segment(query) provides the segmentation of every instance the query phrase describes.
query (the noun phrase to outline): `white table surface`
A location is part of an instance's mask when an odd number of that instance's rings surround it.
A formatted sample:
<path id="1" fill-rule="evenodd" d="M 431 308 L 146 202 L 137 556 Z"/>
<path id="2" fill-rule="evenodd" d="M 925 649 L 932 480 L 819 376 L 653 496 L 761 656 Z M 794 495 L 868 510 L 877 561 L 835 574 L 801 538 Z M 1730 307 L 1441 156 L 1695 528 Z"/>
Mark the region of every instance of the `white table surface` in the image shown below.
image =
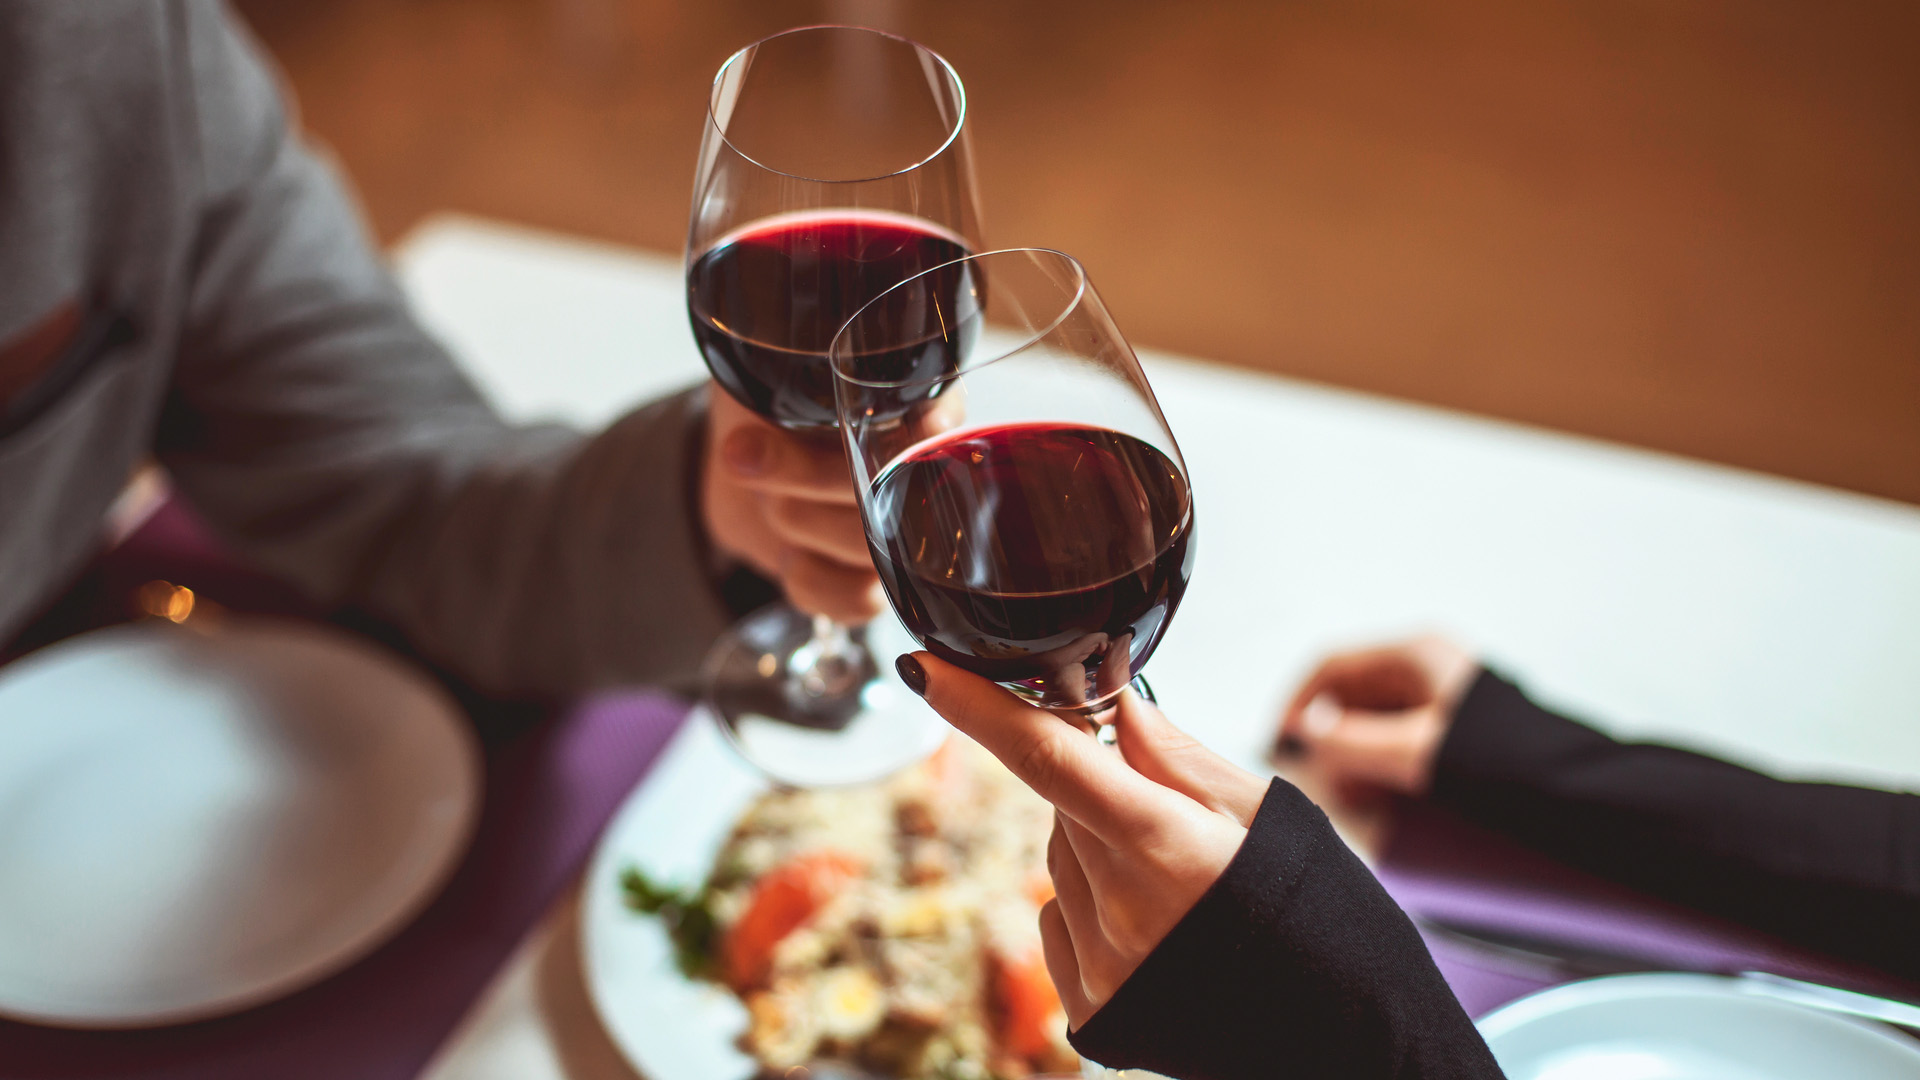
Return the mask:
<path id="1" fill-rule="evenodd" d="M 1218 750 L 1258 769 L 1276 707 L 1326 649 L 1428 629 L 1445 630 L 1476 646 L 1543 698 L 1617 733 L 1676 741 L 1784 774 L 1920 789 L 1920 509 L 1697 462 L 1145 351 L 1140 356 L 1187 460 L 1196 499 L 1198 559 L 1188 594 L 1148 671 L 1169 716 Z M 422 314 L 507 416 L 598 426 L 643 400 L 705 377 L 686 322 L 680 261 L 459 217 L 438 217 L 413 232 L 395 254 L 400 276 Z M 544 920 L 427 1073 L 434 1080 L 630 1077 L 586 1014 L 573 949 L 569 898 Z"/>

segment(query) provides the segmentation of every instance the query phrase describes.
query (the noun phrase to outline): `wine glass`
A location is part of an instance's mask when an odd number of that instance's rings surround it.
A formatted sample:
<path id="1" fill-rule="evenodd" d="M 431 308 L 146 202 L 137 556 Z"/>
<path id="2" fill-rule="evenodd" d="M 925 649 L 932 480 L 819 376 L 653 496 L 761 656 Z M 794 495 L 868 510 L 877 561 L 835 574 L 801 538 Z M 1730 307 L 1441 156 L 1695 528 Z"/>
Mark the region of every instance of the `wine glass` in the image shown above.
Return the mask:
<path id="1" fill-rule="evenodd" d="M 883 290 L 917 273 L 979 249 L 976 200 L 962 84 L 946 60 L 908 39 L 861 27 L 813 26 L 778 33 L 743 49 L 723 63 L 714 81 L 696 177 L 686 255 L 688 306 L 695 337 L 715 381 L 742 405 L 783 427 L 839 449 L 828 347 L 844 320 Z M 868 649 L 868 638 L 908 639 L 888 618 L 854 631 L 779 603 L 751 614 L 718 641 L 706 664 L 707 702 L 742 756 L 778 780 L 805 785 L 859 782 L 892 772 L 935 750 L 949 730 Z M 895 367 L 875 357 L 876 369 L 905 380 L 938 373 L 920 366 L 940 359 L 902 353 Z"/>
<path id="2" fill-rule="evenodd" d="M 1034 704 L 1095 726 L 1106 739 L 1113 700 L 1131 683 L 1145 693 L 1140 674 L 1182 598 L 1193 565 L 1193 507 L 1183 459 L 1141 368 L 1077 260 L 1054 250 L 1020 249 L 972 255 L 926 271 L 882 293 L 846 323 L 831 346 L 837 405 L 870 548 L 894 609 L 913 635 L 935 656 L 995 681 Z M 901 376 L 900 352 L 913 354 L 912 372 Z"/>

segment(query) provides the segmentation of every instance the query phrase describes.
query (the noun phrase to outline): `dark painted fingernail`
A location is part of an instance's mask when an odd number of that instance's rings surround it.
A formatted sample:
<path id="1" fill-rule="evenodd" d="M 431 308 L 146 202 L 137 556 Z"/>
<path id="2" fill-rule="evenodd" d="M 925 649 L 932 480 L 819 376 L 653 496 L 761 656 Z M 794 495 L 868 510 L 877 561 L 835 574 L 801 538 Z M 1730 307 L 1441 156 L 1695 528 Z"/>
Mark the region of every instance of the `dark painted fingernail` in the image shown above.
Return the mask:
<path id="1" fill-rule="evenodd" d="M 1279 736 L 1275 746 L 1276 752 L 1283 757 L 1290 758 L 1297 758 L 1305 756 L 1308 750 L 1307 744 L 1295 734 L 1289 733 Z"/>
<path id="2" fill-rule="evenodd" d="M 927 682 L 926 672 L 920 663 L 910 654 L 902 654 L 896 658 L 896 670 L 902 681 L 918 695 L 925 697 Z"/>

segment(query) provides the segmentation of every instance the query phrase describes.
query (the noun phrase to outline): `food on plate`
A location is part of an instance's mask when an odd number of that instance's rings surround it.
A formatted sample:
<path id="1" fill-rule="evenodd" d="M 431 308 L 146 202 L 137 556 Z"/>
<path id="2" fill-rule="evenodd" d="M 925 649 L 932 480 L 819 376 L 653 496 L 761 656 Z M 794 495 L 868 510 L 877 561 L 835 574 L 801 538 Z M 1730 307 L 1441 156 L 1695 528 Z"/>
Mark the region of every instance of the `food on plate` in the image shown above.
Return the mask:
<path id="1" fill-rule="evenodd" d="M 664 918 L 688 974 L 722 982 L 742 999 L 750 1018 L 741 1042 L 771 1077 L 820 1058 L 852 1061 L 875 1073 L 914 1080 L 1016 1080 L 1040 1072 L 1077 1069 L 1060 1002 L 1047 974 L 1037 928 L 1038 909 L 1052 894 L 1044 865 L 1053 811 L 979 747 L 957 738 L 930 760 L 883 783 L 864 787 L 770 791 L 748 809 L 721 850 L 708 883 L 694 894 L 662 888 L 634 869 L 623 878 L 630 906 Z"/>

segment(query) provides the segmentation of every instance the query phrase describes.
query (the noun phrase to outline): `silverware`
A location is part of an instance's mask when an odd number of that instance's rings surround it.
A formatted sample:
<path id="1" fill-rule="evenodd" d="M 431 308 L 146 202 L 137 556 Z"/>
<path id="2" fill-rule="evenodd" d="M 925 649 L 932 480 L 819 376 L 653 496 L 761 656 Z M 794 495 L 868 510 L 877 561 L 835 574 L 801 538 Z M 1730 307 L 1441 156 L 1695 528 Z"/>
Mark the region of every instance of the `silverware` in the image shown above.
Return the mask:
<path id="1" fill-rule="evenodd" d="M 1743 971 L 1738 975 L 1741 992 L 1832 1012 L 1864 1018 L 1920 1031 L 1920 1005 L 1794 979 L 1758 971 Z"/>
<path id="2" fill-rule="evenodd" d="M 1414 920 L 1424 931 L 1483 955 L 1545 969 L 1571 977 L 1584 978 L 1618 974 L 1675 970 L 1651 958 L 1571 946 L 1534 937 L 1478 927 L 1466 927 L 1443 920 L 1419 917 Z M 1920 1004 L 1832 987 L 1760 971 L 1704 972 L 1735 979 L 1739 992 L 1920 1031 Z"/>
<path id="3" fill-rule="evenodd" d="M 1584 978 L 1627 973 L 1671 970 L 1671 966 L 1660 963 L 1650 957 L 1632 956 L 1623 952 L 1596 950 L 1523 934 L 1414 915 L 1415 924 L 1427 933 L 1487 957 L 1549 971 L 1568 978 Z"/>

